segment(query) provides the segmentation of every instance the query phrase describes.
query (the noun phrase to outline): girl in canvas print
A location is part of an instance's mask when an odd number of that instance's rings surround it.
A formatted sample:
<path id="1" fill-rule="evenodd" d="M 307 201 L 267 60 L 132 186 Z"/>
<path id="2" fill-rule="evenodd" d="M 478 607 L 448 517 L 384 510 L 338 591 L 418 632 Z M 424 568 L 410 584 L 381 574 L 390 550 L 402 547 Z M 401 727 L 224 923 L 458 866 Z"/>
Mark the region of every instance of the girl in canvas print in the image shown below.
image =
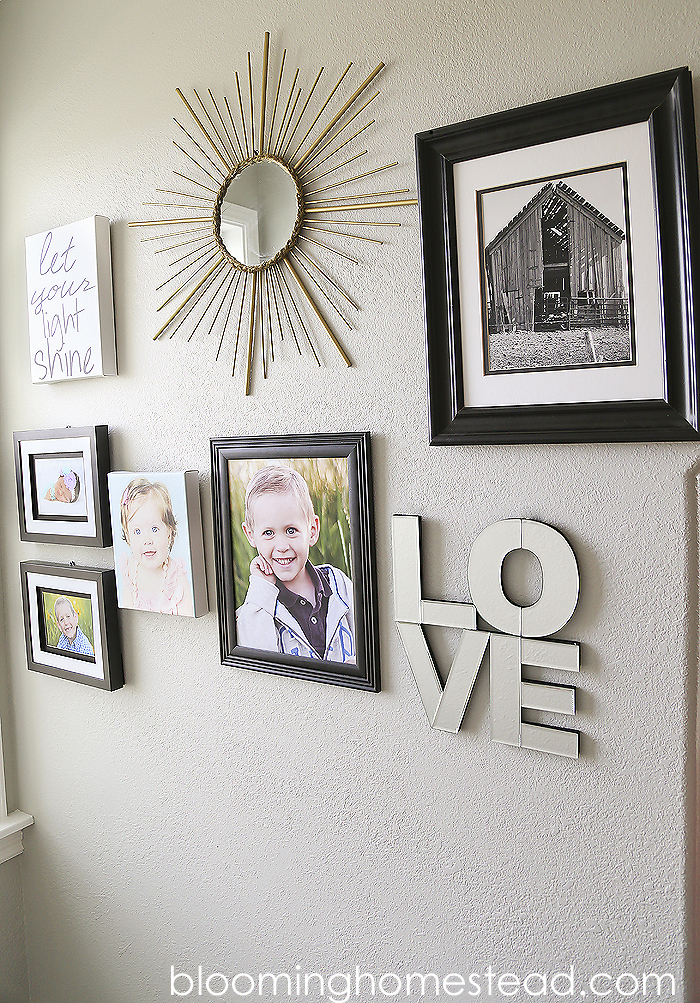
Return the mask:
<path id="1" fill-rule="evenodd" d="M 193 603 L 185 562 L 180 558 L 173 558 L 171 553 L 177 532 L 177 525 L 169 492 L 165 485 L 140 477 L 132 480 L 124 490 L 120 504 L 122 536 L 129 549 L 121 558 L 120 569 L 123 584 L 122 607 L 179 615 L 194 616 Z"/>

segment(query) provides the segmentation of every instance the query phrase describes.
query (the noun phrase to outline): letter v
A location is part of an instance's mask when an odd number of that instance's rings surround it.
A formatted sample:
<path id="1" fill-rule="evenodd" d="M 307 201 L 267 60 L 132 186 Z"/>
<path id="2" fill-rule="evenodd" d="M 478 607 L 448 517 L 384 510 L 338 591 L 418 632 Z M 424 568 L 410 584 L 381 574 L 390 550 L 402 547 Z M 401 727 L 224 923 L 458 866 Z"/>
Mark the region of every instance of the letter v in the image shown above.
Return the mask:
<path id="1" fill-rule="evenodd" d="M 394 515 L 392 519 L 395 617 L 398 630 L 432 728 L 453 733 L 458 732 L 490 638 L 490 632 L 476 630 L 476 610 L 472 604 L 423 600 L 421 594 L 420 517 Z M 439 677 L 422 628 L 423 624 L 463 628 L 463 633 L 444 688 Z"/>

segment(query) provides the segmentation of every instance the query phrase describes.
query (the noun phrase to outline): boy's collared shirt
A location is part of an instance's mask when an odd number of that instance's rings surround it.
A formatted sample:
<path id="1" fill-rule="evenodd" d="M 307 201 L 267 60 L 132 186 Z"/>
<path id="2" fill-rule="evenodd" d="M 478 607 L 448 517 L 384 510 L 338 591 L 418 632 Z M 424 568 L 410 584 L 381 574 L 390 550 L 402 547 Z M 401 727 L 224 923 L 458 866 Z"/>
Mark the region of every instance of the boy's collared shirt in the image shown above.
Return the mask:
<path id="1" fill-rule="evenodd" d="M 278 599 L 296 620 L 308 641 L 320 658 L 324 658 L 326 643 L 326 628 L 328 601 L 332 591 L 330 586 L 327 569 L 323 567 L 316 568 L 307 559 L 306 570 L 314 586 L 316 598 L 313 607 L 306 599 L 290 590 L 276 578 L 275 583 L 279 591 Z"/>
<path id="2" fill-rule="evenodd" d="M 275 651 L 310 658 L 319 658 L 318 654 L 304 635 L 298 622 L 280 600 L 278 586 L 273 582 L 251 575 L 244 603 L 236 610 L 236 624 L 237 644 L 259 650 Z M 331 589 L 326 617 L 325 660 L 356 664 L 352 581 L 341 571 L 329 565 L 321 565 L 315 569 L 328 580 Z"/>
<path id="3" fill-rule="evenodd" d="M 58 641 L 57 648 L 76 653 L 92 656 L 94 657 L 94 651 L 92 646 L 79 626 L 76 628 L 76 635 L 72 644 L 67 637 L 62 633 Z"/>

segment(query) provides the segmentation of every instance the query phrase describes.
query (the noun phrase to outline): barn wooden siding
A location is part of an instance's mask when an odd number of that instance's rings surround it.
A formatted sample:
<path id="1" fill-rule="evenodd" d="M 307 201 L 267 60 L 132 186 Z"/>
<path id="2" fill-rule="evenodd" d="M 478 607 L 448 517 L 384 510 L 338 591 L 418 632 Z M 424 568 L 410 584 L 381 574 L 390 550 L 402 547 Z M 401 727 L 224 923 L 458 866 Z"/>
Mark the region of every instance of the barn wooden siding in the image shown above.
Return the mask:
<path id="1" fill-rule="evenodd" d="M 566 204 L 569 236 L 569 269 L 571 298 L 581 297 L 584 292 L 595 299 L 628 298 L 625 288 L 622 251 L 624 232 L 564 183 L 559 181 L 556 186 L 549 182 L 492 241 L 484 250 L 489 284 L 490 315 L 497 323 L 510 322 L 525 330 L 534 329 L 535 289 L 544 285 L 544 267 L 542 241 L 542 209 L 554 198 Z"/>

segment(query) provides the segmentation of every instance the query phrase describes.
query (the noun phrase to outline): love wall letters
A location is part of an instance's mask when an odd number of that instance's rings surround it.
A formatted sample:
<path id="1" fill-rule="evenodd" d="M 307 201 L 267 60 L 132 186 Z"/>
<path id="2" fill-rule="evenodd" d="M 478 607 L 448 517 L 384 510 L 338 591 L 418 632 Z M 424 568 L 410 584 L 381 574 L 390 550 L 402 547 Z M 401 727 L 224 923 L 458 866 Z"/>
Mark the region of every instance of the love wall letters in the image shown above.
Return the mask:
<path id="1" fill-rule="evenodd" d="M 573 730 L 534 724 L 522 720 L 522 708 L 574 716 L 576 688 L 522 678 L 523 665 L 578 672 L 580 667 L 579 647 L 576 643 L 544 640 L 569 622 L 578 602 L 579 578 L 575 556 L 568 542 L 554 528 L 532 520 L 508 519 L 485 528 L 473 544 L 468 565 L 468 582 L 474 604 L 423 600 L 421 586 L 420 517 L 394 515 L 392 520 L 395 614 L 398 630 L 432 728 L 458 733 L 479 670 L 488 651 L 490 668 L 491 739 L 496 742 L 578 759 L 579 733 Z M 532 552 L 542 567 L 542 593 L 534 605 L 521 607 L 511 602 L 503 591 L 502 566 L 507 553 L 520 549 Z M 463 632 L 444 689 L 423 632 L 423 624 L 461 628 Z M 495 630 L 477 629 L 476 612 Z"/>
<path id="2" fill-rule="evenodd" d="M 117 374 L 111 265 L 110 224 L 106 216 L 94 216 L 25 239 L 32 383 L 41 383 Z"/>

